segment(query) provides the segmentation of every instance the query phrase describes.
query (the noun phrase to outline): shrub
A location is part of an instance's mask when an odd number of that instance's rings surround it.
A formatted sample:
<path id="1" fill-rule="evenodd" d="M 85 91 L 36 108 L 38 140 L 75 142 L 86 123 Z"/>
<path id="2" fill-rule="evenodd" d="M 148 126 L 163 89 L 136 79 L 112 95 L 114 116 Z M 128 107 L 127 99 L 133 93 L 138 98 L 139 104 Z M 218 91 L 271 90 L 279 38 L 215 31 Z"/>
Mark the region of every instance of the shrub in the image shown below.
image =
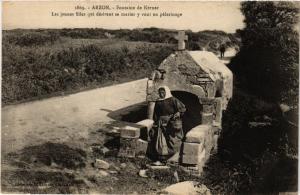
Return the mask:
<path id="1" fill-rule="evenodd" d="M 52 43 L 52 44 L 59 39 L 59 37 L 58 33 L 52 32 L 47 33 L 31 32 L 25 32 L 25 33 L 18 35 L 8 35 L 6 38 L 9 43 L 15 44 L 21 46 L 36 46 L 43 45 L 47 43 Z"/>
<path id="2" fill-rule="evenodd" d="M 134 80 L 140 78 L 147 77 L 160 63 L 164 59 L 173 51 L 173 46 L 157 44 L 141 44 L 136 47 L 129 47 L 130 43 L 126 43 L 127 45 L 120 44 L 116 47 L 104 47 L 98 44 L 84 45 L 80 47 L 73 47 L 61 48 L 58 50 L 51 50 L 51 48 L 44 48 L 42 53 L 40 47 L 22 47 L 5 42 L 3 45 L 3 52 L 2 97 L 3 104 L 55 94 L 59 92 L 77 90 L 83 88 L 95 86 L 100 86 L 107 83 L 124 80 Z"/>
<path id="3" fill-rule="evenodd" d="M 284 101 L 296 105 L 298 100 L 298 72 L 299 46 L 298 33 L 293 29 L 298 20 L 297 14 L 299 10 L 293 2 L 243 2 L 241 9 L 245 17 L 245 21 L 246 27 L 240 31 L 242 42 L 242 46 L 240 51 L 236 57 L 232 61 L 230 66 L 244 88 L 248 89 L 253 93 L 271 101 Z"/>

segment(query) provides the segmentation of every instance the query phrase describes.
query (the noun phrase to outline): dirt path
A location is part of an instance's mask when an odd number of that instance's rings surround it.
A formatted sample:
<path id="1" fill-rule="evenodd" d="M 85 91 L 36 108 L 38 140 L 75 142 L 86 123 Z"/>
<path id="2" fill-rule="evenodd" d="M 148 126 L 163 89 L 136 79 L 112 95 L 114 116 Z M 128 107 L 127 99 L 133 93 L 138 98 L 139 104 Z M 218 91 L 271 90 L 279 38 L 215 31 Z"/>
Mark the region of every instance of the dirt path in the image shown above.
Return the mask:
<path id="1" fill-rule="evenodd" d="M 229 63 L 231 58 L 235 56 L 237 52 L 234 48 L 229 48 L 225 51 L 224 56 L 223 60 L 222 58 L 221 60 L 220 56 L 218 56 L 221 61 L 225 64 L 228 64 Z"/>
<path id="2" fill-rule="evenodd" d="M 140 102 L 145 101 L 146 79 L 135 81 L 117 85 L 101 88 L 61 97 L 57 97 L 15 105 L 7 106 L 2 109 L 2 154 L 4 154 L 21 149 L 26 146 L 41 144 L 48 141 L 57 143 L 68 142 L 72 142 L 76 144 L 83 144 L 82 141 L 88 138 L 90 128 L 94 129 L 103 124 L 113 120 L 106 115 L 111 111 L 117 110 Z"/>

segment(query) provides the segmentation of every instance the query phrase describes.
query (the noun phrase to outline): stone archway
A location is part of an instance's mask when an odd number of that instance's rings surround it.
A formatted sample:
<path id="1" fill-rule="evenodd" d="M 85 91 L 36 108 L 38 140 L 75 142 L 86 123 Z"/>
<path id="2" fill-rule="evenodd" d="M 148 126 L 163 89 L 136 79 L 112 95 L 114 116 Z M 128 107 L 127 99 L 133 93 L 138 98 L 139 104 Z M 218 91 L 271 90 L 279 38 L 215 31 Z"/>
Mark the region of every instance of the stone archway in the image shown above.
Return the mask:
<path id="1" fill-rule="evenodd" d="M 183 129 L 185 134 L 190 130 L 195 127 L 201 124 L 201 112 L 202 108 L 200 102 L 199 103 L 199 98 L 195 95 L 191 93 L 184 91 L 171 91 L 172 95 L 178 99 L 185 104 L 187 110 L 183 117 Z"/>

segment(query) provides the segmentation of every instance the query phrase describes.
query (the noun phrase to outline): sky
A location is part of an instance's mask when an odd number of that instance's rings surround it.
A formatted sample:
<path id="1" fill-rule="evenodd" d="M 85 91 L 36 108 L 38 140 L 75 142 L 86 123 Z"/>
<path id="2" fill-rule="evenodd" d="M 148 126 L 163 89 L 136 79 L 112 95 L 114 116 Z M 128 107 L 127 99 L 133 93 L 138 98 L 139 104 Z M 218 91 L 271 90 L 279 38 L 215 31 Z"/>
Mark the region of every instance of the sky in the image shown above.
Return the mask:
<path id="1" fill-rule="evenodd" d="M 170 2 L 162 1 L 159 2 L 155 1 L 146 2 L 136 1 L 103 1 L 99 2 L 89 1 L 63 1 L 49 2 L 45 1 L 39 2 L 21 2 L 17 1 L 11 2 L 7 1 L 3 3 L 2 28 L 5 30 L 20 28 L 30 29 L 41 28 L 95 28 L 118 29 L 127 29 L 151 27 L 156 27 L 168 29 L 185 30 L 199 31 L 204 30 L 221 30 L 232 33 L 237 29 L 243 28 L 243 16 L 239 10 L 240 2 L 236 1 L 214 1 L 216 2 L 208 1 L 201 2 L 189 1 L 182 2 L 174 1 Z M 85 14 L 85 16 L 65 16 L 61 17 L 61 13 L 75 13 L 80 12 Z M 134 7 L 134 10 L 117 9 L 117 6 L 122 7 Z M 97 13 L 110 13 L 114 16 L 97 16 Z M 109 6 L 109 9 L 93 9 L 98 5 L 105 7 Z M 123 14 L 134 14 L 134 16 L 115 16 L 116 13 Z M 156 7 L 154 10 L 144 9 L 144 6 L 152 7 Z M 77 5 L 85 8 L 84 10 L 74 9 Z M 177 16 L 166 16 L 165 15 L 171 13 Z M 150 16 L 142 16 L 143 13 L 152 15 Z M 143 8 L 138 10 L 137 6 Z M 154 12 L 158 16 L 153 16 Z M 179 13 L 183 15 L 178 17 Z"/>

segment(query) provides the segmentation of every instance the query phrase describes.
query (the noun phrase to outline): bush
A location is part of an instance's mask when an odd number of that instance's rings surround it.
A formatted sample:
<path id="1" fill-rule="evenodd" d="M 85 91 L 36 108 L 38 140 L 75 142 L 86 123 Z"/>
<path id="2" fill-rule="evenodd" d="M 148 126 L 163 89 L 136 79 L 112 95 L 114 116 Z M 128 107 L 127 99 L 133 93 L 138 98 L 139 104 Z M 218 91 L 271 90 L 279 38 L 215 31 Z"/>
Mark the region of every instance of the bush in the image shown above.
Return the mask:
<path id="1" fill-rule="evenodd" d="M 8 42 L 12 44 L 15 44 L 21 46 L 36 46 L 43 45 L 47 43 L 51 43 L 52 44 L 59 39 L 59 34 L 54 32 L 43 33 L 35 32 L 28 32 L 18 35 L 8 35 L 3 39 L 7 39 Z"/>
<path id="2" fill-rule="evenodd" d="M 230 67 L 237 77 L 243 87 L 248 89 L 253 93 L 271 101 L 281 101 L 296 105 L 298 100 L 298 79 L 299 41 L 298 32 L 296 32 L 294 27 L 298 20 L 298 9 L 293 2 L 243 2 L 241 9 L 245 17 L 246 28 L 240 31 L 242 42 L 242 46 L 240 51 L 236 57 L 232 61 Z"/>
<path id="3" fill-rule="evenodd" d="M 42 53 L 40 47 L 22 47 L 6 43 L 3 44 L 3 53 L 2 98 L 3 104 L 55 94 L 59 92 L 71 91 L 94 86 L 99 86 L 111 82 L 126 80 L 133 80 L 146 77 L 159 65 L 161 61 L 169 55 L 173 51 L 173 47 L 168 45 L 152 44 L 141 44 L 136 47 L 122 46 L 122 44 L 116 47 L 103 47 L 97 44 L 86 45 L 75 48 L 73 47 L 61 48 L 58 50 L 51 50 L 51 48 L 44 48 Z"/>

